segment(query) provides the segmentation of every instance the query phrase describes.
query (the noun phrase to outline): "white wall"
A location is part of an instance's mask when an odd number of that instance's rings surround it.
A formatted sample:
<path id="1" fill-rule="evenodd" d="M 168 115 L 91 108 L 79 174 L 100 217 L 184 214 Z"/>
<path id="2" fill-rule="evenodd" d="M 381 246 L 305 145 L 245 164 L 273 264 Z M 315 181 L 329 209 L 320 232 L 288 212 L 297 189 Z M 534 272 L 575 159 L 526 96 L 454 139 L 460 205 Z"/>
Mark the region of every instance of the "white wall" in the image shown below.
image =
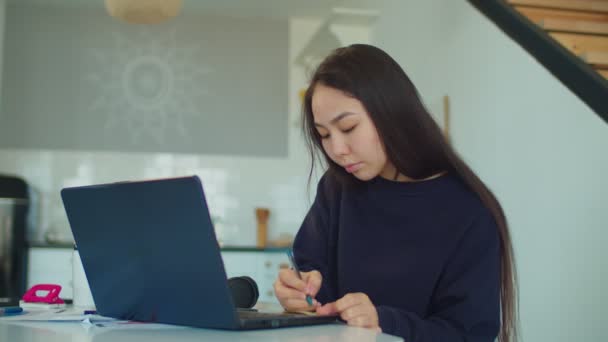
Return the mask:
<path id="1" fill-rule="evenodd" d="M 4 53 L 3 53 L 5 25 L 6 7 L 6 0 L 0 0 L 0 80 L 2 79 L 3 61 L 3 57 Z M 0 107 L 1 109 L 2 101 L 2 86 L 0 81 Z"/>
<path id="2" fill-rule="evenodd" d="M 523 340 L 536 342 L 585 341 L 607 341 L 608 335 L 606 328 L 608 299 L 604 292 L 608 285 L 608 229 L 608 212 L 606 206 L 608 195 L 608 125 L 523 50 L 465 1 L 439 0 L 384 0 L 382 4 L 381 16 L 372 35 L 372 42 L 391 53 L 411 77 L 432 110 L 438 112 L 441 95 L 449 94 L 452 104 L 452 136 L 455 147 L 496 193 L 506 212 L 514 239 L 520 282 L 520 308 Z"/>

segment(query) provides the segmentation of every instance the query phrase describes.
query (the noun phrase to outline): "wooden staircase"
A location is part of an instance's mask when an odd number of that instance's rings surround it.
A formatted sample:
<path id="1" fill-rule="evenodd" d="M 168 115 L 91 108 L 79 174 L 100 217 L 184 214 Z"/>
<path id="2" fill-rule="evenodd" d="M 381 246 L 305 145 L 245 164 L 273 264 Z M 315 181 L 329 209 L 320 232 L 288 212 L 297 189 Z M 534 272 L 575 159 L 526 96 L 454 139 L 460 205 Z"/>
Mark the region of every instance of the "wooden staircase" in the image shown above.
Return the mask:
<path id="1" fill-rule="evenodd" d="M 608 123 L 608 0 L 467 0 L 475 7 L 536 59 L 542 65 Z"/>
<path id="2" fill-rule="evenodd" d="M 519 12 L 543 29 L 554 39 L 594 68 L 600 74 L 608 79 L 608 1 L 604 0 L 508 0 L 507 2 L 513 6 Z"/>

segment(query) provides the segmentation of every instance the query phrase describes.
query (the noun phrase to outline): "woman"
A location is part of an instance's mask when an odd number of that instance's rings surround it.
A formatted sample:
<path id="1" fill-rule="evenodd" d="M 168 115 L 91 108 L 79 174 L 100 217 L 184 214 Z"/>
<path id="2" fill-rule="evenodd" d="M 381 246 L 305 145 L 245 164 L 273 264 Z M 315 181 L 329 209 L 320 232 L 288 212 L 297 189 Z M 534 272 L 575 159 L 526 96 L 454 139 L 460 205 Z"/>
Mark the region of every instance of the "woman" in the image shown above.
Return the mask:
<path id="1" fill-rule="evenodd" d="M 318 184 L 316 198 L 294 241 L 294 255 L 302 273 L 301 281 L 292 270 L 282 270 L 274 285 L 277 298 L 285 309 L 290 311 L 309 310 L 321 315 L 337 315 L 350 325 L 366 327 L 403 337 L 407 341 L 494 341 L 497 335 L 502 342 L 516 341 L 516 277 L 510 236 L 501 206 L 491 192 L 448 144 L 441 131 L 421 102 L 415 87 L 397 63 L 385 52 L 373 46 L 356 44 L 336 50 L 322 62 L 314 74 L 304 97 L 303 125 L 313 159 L 311 171 L 314 166 L 315 150 L 322 153 L 329 168 Z M 306 295 L 314 298 L 312 306 L 307 303 Z"/>

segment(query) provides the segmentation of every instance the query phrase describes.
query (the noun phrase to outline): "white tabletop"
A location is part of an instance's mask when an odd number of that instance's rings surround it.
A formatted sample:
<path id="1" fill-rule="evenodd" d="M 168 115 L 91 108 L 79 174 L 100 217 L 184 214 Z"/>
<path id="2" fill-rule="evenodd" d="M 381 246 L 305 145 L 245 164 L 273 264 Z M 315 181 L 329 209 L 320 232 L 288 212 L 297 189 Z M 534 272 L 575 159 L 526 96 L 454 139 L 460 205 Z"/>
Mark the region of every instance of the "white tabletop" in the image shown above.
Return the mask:
<path id="1" fill-rule="evenodd" d="M 51 323 L 4 321 L 0 320 L 0 341 L 15 342 L 126 342 L 197 341 L 246 341 L 250 342 L 261 341 L 307 341 L 332 342 L 339 341 L 384 342 L 403 341 L 399 337 L 378 333 L 368 329 L 351 327 L 340 324 L 335 324 L 262 330 L 240 331 L 229 331 L 193 328 L 156 324 L 149 324 L 138 326 L 133 325 L 123 328 L 107 328 L 77 323 Z"/>
<path id="2" fill-rule="evenodd" d="M 350 327 L 341 323 L 273 329 L 241 331 L 233 331 L 206 329 L 160 324 L 144 324 L 127 322 L 126 324 L 95 324 L 75 322 L 25 322 L 17 320 L 17 316 L 10 319 L 6 317 L 0 317 L 0 342 L 62 342 L 66 341 L 75 342 L 122 342 L 201 341 L 306 341 L 335 342 L 339 341 L 386 342 L 395 342 L 403 340 L 394 336 L 380 333 L 369 329 Z M 270 305 L 257 305 L 266 311 L 272 312 L 277 309 Z"/>

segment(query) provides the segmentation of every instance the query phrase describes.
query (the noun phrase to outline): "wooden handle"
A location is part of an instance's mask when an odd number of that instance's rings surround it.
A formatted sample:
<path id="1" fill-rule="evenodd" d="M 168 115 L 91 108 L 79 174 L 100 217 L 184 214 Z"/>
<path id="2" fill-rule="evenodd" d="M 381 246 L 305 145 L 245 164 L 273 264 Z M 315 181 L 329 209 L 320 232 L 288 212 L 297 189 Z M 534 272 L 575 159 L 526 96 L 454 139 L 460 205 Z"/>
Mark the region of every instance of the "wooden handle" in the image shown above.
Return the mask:
<path id="1" fill-rule="evenodd" d="M 270 210 L 266 208 L 256 208 L 256 216 L 259 224 L 260 223 L 267 223 L 270 214 Z"/>
<path id="2" fill-rule="evenodd" d="M 267 243 L 268 227 L 268 219 L 270 215 L 270 210 L 266 208 L 256 208 L 257 228 L 257 248 L 265 248 Z"/>

